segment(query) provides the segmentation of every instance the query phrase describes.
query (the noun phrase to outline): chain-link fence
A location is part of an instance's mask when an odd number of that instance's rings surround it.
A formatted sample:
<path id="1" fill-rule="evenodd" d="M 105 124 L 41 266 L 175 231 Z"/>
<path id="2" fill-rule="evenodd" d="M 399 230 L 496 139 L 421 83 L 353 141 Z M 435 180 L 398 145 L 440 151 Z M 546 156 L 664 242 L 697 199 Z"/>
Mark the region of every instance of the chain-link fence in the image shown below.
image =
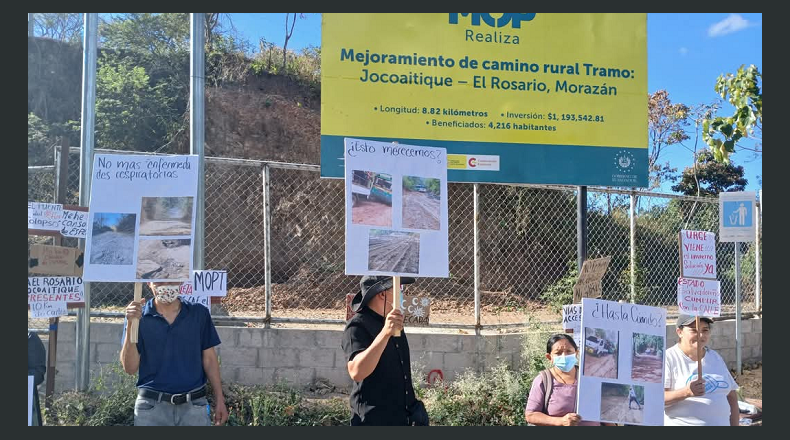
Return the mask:
<path id="1" fill-rule="evenodd" d="M 345 294 L 356 291 L 360 277 L 344 275 L 344 197 L 342 180 L 320 178 L 318 165 L 300 165 L 235 159 L 205 158 L 205 268 L 228 270 L 228 296 L 221 301 L 220 312 L 240 317 L 266 317 L 267 271 L 271 288 L 270 318 L 321 322 L 345 320 Z M 576 270 L 577 229 L 577 187 L 555 186 L 477 184 L 478 259 L 474 250 L 475 197 L 473 184 L 450 183 L 448 189 L 450 278 L 423 278 L 407 288 L 407 292 L 430 295 L 432 324 L 449 325 L 475 325 L 475 264 L 479 271 L 480 324 L 487 325 L 524 324 L 528 315 L 545 320 L 558 320 L 557 304 L 569 303 Z M 676 314 L 676 284 L 679 273 L 678 234 L 681 229 L 718 231 L 718 199 L 680 196 L 590 187 L 588 191 L 588 258 L 612 256 L 603 284 L 603 299 L 631 301 L 668 308 L 669 316 Z M 91 311 L 120 312 L 133 297 L 133 283 L 91 283 Z M 735 243 L 717 243 L 717 267 L 725 313 L 735 313 Z M 755 243 L 741 243 L 741 291 L 743 312 L 762 310 L 755 300 Z M 54 168 L 28 168 L 28 197 L 30 201 L 53 202 Z M 67 203 L 77 204 L 79 183 L 79 150 L 71 149 Z M 46 328 L 46 320 L 30 320 L 28 326 Z M 631 198 L 635 215 L 631 230 Z"/>

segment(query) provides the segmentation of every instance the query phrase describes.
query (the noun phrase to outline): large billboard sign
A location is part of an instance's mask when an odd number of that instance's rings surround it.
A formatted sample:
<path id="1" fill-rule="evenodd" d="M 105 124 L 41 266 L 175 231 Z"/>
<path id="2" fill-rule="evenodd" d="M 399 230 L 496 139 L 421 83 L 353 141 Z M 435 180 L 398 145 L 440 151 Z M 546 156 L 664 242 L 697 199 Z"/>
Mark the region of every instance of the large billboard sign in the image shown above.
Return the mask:
<path id="1" fill-rule="evenodd" d="M 645 187 L 648 183 L 646 14 L 440 13 L 375 13 L 355 14 L 323 13 L 322 66 L 321 177 L 343 178 L 344 137 L 447 148 L 448 181 L 593 185 Z"/>

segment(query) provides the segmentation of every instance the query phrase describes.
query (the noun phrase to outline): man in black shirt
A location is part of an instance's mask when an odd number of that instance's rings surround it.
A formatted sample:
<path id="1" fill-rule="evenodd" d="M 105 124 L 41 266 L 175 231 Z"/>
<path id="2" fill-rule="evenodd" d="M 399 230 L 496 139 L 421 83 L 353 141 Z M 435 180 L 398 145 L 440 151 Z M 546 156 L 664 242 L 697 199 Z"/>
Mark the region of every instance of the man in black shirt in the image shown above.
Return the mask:
<path id="1" fill-rule="evenodd" d="M 399 307 L 392 308 L 392 276 L 364 276 L 361 281 L 361 288 L 352 301 L 352 310 L 357 314 L 349 320 L 344 331 L 342 346 L 348 360 L 347 369 L 354 382 L 350 399 L 352 414 L 351 425 L 428 425 L 428 417 L 422 402 L 416 399 L 412 383 L 408 341 L 403 330 L 404 317 Z M 402 277 L 401 284 L 413 283 L 415 278 Z M 393 335 L 400 331 L 399 338 Z"/>

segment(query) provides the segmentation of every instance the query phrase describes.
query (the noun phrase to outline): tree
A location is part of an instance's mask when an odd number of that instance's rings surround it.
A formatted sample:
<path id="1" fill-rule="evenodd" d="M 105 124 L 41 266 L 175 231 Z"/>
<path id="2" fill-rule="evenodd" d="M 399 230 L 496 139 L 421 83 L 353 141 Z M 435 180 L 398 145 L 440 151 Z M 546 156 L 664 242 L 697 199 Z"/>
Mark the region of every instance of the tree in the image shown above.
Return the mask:
<path id="1" fill-rule="evenodd" d="M 748 182 L 744 175 L 744 170 L 742 166 L 735 166 L 730 161 L 726 163 L 715 160 L 713 152 L 704 149 L 697 156 L 696 167 L 685 167 L 680 183 L 671 187 L 673 191 L 682 193 L 686 195 L 709 196 L 717 196 L 720 192 L 731 191 L 743 191 Z"/>
<path id="2" fill-rule="evenodd" d="M 297 18 L 297 13 L 293 13 L 293 17 L 291 25 L 290 33 L 288 27 L 290 13 L 286 13 L 285 30 L 285 39 L 283 47 L 283 62 L 282 69 L 284 73 L 286 68 L 287 62 L 287 46 L 288 42 L 293 34 L 296 20 Z M 299 14 L 299 18 L 304 18 L 304 14 Z"/>
<path id="3" fill-rule="evenodd" d="M 685 129 L 689 124 L 688 120 L 689 108 L 681 103 L 673 104 L 669 98 L 667 90 L 660 90 L 649 96 L 648 109 L 649 161 L 650 184 L 649 189 L 659 188 L 663 180 L 675 180 L 676 168 L 671 168 L 668 162 L 664 164 L 659 163 L 662 151 L 666 147 L 689 139 Z"/>
<path id="4" fill-rule="evenodd" d="M 33 32 L 34 36 L 53 39 L 64 42 L 80 43 L 82 39 L 83 21 L 83 16 L 79 13 L 30 13 L 33 24 Z"/>
<path id="5" fill-rule="evenodd" d="M 742 64 L 736 74 L 727 73 L 718 77 L 714 89 L 721 97 L 735 107 L 735 111 L 731 116 L 723 117 L 707 118 L 703 124 L 703 138 L 710 147 L 715 160 L 727 163 L 729 159 L 729 155 L 735 151 L 735 147 L 741 139 L 751 137 L 757 140 L 758 144 L 755 149 L 740 147 L 760 154 L 762 122 L 762 95 L 760 87 L 762 76 L 756 66 L 751 65 L 746 69 Z"/>

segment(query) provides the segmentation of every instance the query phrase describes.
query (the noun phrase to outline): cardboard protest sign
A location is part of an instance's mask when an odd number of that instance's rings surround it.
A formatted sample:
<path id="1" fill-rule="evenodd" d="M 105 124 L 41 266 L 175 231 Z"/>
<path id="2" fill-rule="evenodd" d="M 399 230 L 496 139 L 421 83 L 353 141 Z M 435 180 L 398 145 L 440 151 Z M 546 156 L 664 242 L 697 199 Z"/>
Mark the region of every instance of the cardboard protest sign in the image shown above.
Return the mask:
<path id="1" fill-rule="evenodd" d="M 31 318 L 53 318 L 68 315 L 67 303 L 64 301 L 48 301 L 46 302 L 36 302 L 30 303 Z"/>
<path id="2" fill-rule="evenodd" d="M 88 208 L 70 205 L 44 203 L 28 202 L 28 233 L 31 235 L 41 235 L 58 236 L 80 238 L 86 238 L 88 213 Z"/>
<path id="3" fill-rule="evenodd" d="M 429 326 L 430 310 L 430 297 L 422 296 L 403 295 L 403 298 L 401 302 L 401 309 L 404 315 L 404 326 Z"/>
<path id="4" fill-rule="evenodd" d="M 90 200 L 90 219 L 85 252 L 86 257 L 84 279 L 88 281 L 133 282 L 166 281 L 188 281 L 192 267 L 197 185 L 197 155 L 172 156 L 96 154 L 94 161 Z"/>
<path id="5" fill-rule="evenodd" d="M 692 278 L 716 279 L 716 244 L 715 233 L 707 231 L 700 231 L 682 230 L 679 232 L 681 277 Z"/>
<path id="6" fill-rule="evenodd" d="M 721 313 L 721 301 L 720 282 L 716 280 L 710 280 L 692 279 L 680 277 L 678 280 L 678 298 L 679 312 L 695 316 L 719 317 Z"/>
<path id="7" fill-rule="evenodd" d="M 83 254 L 79 249 L 66 247 L 32 244 L 29 249 L 28 268 L 28 273 L 39 274 L 81 276 L 83 271 Z"/>
<path id="8" fill-rule="evenodd" d="M 28 277 L 28 304 L 47 302 L 65 302 L 69 303 L 84 302 L 84 289 L 83 280 L 79 277 Z"/>
<path id="9" fill-rule="evenodd" d="M 192 278 L 191 285 L 193 289 L 193 293 L 192 294 L 200 296 L 213 296 L 224 297 L 227 293 L 227 272 L 223 270 L 196 270 L 192 272 Z"/>
<path id="10" fill-rule="evenodd" d="M 573 303 L 580 303 L 582 298 L 599 298 L 602 294 L 602 290 L 601 281 L 606 272 L 608 265 L 611 260 L 611 256 L 601 258 L 588 260 L 584 260 L 581 273 L 577 282 L 573 288 Z"/>
<path id="11" fill-rule="evenodd" d="M 448 250 L 447 168 L 445 149 L 345 138 L 345 177 L 346 215 L 345 274 L 350 275 L 399 275 L 442 277 L 449 277 Z"/>
<path id="12" fill-rule="evenodd" d="M 582 301 L 582 317 L 583 345 L 581 352 L 580 375 L 578 379 L 577 412 L 583 420 L 643 425 L 663 425 L 664 403 L 663 375 L 664 371 L 664 354 L 666 350 L 666 310 L 662 308 L 585 298 Z"/>
<path id="13" fill-rule="evenodd" d="M 578 347 L 581 349 L 581 336 L 582 332 L 581 329 L 582 307 L 580 304 L 572 304 L 568 305 L 563 305 L 562 316 L 563 332 L 571 334 Z"/>

